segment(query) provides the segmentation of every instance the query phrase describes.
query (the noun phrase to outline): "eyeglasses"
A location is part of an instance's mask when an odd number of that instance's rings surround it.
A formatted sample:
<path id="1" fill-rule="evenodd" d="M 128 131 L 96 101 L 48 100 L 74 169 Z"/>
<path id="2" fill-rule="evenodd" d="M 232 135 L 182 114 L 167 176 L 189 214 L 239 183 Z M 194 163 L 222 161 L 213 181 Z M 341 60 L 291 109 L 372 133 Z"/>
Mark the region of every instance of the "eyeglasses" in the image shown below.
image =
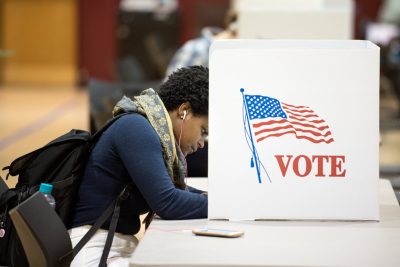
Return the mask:
<path id="1" fill-rule="evenodd" d="M 208 141 L 208 131 L 206 129 L 202 128 L 201 131 L 201 135 L 204 139 L 207 143 Z"/>

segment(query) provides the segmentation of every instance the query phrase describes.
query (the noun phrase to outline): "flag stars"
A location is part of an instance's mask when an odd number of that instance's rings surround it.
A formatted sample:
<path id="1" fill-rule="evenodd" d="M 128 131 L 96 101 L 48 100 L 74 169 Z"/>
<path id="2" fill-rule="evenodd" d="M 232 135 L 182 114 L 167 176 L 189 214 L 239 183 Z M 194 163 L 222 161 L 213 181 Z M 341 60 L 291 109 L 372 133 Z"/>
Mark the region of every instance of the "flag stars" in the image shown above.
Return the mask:
<path id="1" fill-rule="evenodd" d="M 251 96 L 249 95 L 245 95 L 245 101 L 247 106 L 250 119 L 261 119 L 270 117 L 271 118 L 278 117 L 287 119 L 287 117 L 280 104 L 279 100 L 272 98 L 264 96 L 255 95 Z"/>

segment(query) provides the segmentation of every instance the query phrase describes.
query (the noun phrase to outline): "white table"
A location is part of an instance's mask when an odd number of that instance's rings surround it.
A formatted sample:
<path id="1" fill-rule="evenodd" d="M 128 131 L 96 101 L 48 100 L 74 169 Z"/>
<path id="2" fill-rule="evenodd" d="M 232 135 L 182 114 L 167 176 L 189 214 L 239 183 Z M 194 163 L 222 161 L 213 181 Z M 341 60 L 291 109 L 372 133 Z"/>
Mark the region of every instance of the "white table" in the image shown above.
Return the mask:
<path id="1" fill-rule="evenodd" d="M 380 185 L 380 206 L 381 222 L 291 221 L 219 221 L 197 220 L 170 221 L 158 220 L 153 221 L 131 258 L 131 266 L 364 266 L 400 266 L 400 208 L 389 182 L 381 180 Z M 192 228 L 205 227 L 242 230 L 246 233 L 242 237 L 233 239 L 195 236 L 191 232 Z M 205 189 L 206 180 L 195 180 L 196 185 Z"/>

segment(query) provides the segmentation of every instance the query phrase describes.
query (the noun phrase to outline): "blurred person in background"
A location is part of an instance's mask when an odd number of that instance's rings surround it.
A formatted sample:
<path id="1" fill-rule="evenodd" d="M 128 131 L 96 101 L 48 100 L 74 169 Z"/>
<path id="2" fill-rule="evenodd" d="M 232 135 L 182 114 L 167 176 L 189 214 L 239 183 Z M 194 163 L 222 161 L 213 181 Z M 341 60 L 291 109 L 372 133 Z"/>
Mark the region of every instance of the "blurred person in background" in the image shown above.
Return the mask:
<path id="1" fill-rule="evenodd" d="M 389 23 L 396 24 L 400 27 L 400 1 L 398 0 L 387 0 L 383 2 L 383 3 L 379 13 L 379 18 L 378 20 L 383 23 Z"/>
<path id="2" fill-rule="evenodd" d="M 190 66 L 195 65 L 199 65 L 203 66 L 208 67 L 209 59 L 209 49 L 211 44 L 214 40 L 223 39 L 232 39 L 237 37 L 237 12 L 233 10 L 229 10 L 226 15 L 224 21 L 225 29 L 217 27 L 206 27 L 202 29 L 200 37 L 188 41 L 180 48 L 179 48 L 168 65 L 166 73 L 166 77 L 167 77 L 178 68 Z"/>
<path id="3" fill-rule="evenodd" d="M 223 39 L 233 39 L 237 37 L 237 27 L 238 29 L 237 20 L 238 16 L 236 10 L 229 10 L 226 14 L 224 20 L 224 29 L 217 27 L 206 27 L 202 29 L 200 37 L 188 41 L 180 48 L 177 51 L 168 65 L 165 78 L 167 77 L 177 69 L 183 67 L 198 65 L 208 67 L 209 61 L 209 50 L 210 46 L 214 40 Z M 187 157 L 188 175 L 192 177 L 208 177 L 208 142 L 206 142 L 204 148 L 197 152 Z"/>
<path id="4" fill-rule="evenodd" d="M 381 51 L 382 55 L 381 60 L 382 67 L 381 68 L 384 75 L 381 79 L 389 78 L 388 79 L 390 86 L 393 90 L 397 97 L 397 105 L 398 107 L 396 116 L 399 117 L 400 115 L 400 0 L 387 0 L 383 2 L 383 3 L 378 15 L 378 22 L 382 23 L 386 27 L 391 29 L 391 31 L 383 32 L 382 34 L 386 34 L 388 38 L 387 42 L 381 45 Z"/>

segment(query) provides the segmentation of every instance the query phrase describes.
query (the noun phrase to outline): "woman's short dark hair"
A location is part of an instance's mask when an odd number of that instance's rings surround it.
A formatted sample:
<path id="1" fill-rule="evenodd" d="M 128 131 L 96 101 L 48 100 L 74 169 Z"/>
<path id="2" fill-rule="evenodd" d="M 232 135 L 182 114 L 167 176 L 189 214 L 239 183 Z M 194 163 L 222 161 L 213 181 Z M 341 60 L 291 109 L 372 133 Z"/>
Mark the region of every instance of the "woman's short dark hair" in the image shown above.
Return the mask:
<path id="1" fill-rule="evenodd" d="M 159 90 L 159 95 L 168 111 L 174 110 L 179 107 L 182 103 L 189 102 L 191 106 L 193 114 L 196 116 L 203 115 L 208 115 L 208 102 L 209 80 L 209 72 L 207 67 L 199 66 L 192 66 L 181 68 L 172 73 L 168 78 L 161 86 Z"/>

